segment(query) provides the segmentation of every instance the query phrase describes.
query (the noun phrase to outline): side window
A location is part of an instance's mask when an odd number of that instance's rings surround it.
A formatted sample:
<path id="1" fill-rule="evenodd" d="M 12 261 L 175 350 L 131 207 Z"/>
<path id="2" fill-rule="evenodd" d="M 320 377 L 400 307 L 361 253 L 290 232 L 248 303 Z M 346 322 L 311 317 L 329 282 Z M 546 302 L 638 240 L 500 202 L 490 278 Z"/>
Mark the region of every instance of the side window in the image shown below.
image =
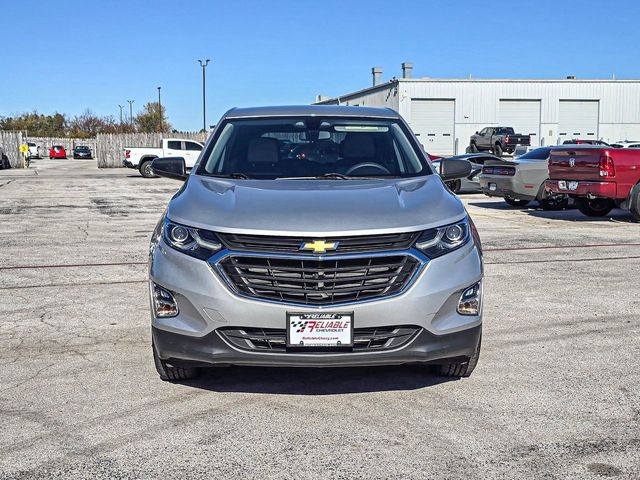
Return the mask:
<path id="1" fill-rule="evenodd" d="M 482 129 L 479 133 L 481 135 L 485 135 L 487 132 L 487 128 Z"/>
<path id="2" fill-rule="evenodd" d="M 629 148 L 633 148 L 635 149 L 640 148 L 640 144 L 631 144 L 633 145 L 629 145 Z"/>
<path id="3" fill-rule="evenodd" d="M 177 150 L 181 150 L 182 148 L 182 142 L 180 141 L 168 141 L 167 146 L 168 149 Z"/>
<path id="4" fill-rule="evenodd" d="M 185 142 L 186 150 L 191 151 L 200 151 L 202 150 L 202 146 L 194 142 L 187 141 Z"/>

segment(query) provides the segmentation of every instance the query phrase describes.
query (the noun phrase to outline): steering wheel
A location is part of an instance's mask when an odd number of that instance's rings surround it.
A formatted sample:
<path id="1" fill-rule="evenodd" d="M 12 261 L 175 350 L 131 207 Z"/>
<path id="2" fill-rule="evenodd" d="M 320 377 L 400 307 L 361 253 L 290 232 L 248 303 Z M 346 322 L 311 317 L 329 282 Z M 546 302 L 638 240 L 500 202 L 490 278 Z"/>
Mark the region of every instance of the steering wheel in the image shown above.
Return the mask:
<path id="1" fill-rule="evenodd" d="M 385 174 L 390 175 L 391 173 L 388 169 L 381 165 L 377 163 L 371 162 L 364 162 L 355 165 L 348 169 L 345 173 L 346 175 L 350 175 L 354 172 L 360 169 L 365 168 L 373 168 L 379 170 Z"/>

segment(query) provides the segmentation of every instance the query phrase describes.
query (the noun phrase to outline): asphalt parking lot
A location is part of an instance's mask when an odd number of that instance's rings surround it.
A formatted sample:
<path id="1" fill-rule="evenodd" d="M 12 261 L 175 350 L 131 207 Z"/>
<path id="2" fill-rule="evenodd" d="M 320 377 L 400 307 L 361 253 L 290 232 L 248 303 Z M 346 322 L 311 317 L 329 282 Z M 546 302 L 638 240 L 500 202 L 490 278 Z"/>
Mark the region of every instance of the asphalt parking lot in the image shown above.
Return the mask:
<path id="1" fill-rule="evenodd" d="M 449 382 L 415 366 L 356 369 L 297 369 L 227 368 L 185 385 L 160 382 L 152 364 L 145 262 L 149 234 L 179 183 L 164 179 L 144 179 L 131 169 L 97 170 L 94 161 L 35 160 L 29 170 L 0 171 L 0 478 L 391 478 L 640 478 L 640 295 L 640 227 L 627 212 L 616 210 L 606 219 L 588 219 L 575 210 L 551 212 L 508 209 L 503 202 L 480 195 L 462 195 L 484 241 L 486 274 L 483 349 L 478 367 L 471 378 Z"/>

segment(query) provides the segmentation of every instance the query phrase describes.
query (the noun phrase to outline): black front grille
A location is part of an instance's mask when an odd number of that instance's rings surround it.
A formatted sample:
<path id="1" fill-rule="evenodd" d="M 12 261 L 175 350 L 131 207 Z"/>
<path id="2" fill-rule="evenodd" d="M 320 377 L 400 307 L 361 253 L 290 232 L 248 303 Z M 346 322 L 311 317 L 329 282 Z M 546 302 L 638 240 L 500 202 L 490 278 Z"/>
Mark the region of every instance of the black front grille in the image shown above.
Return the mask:
<path id="1" fill-rule="evenodd" d="M 380 351 L 398 348 L 408 343 L 421 329 L 417 326 L 383 326 L 385 327 L 354 328 L 354 344 L 351 350 L 355 352 L 362 351 Z M 234 346 L 244 350 L 286 352 L 286 329 L 271 329 L 240 327 L 226 327 L 218 330 L 221 336 Z M 344 351 L 344 349 L 333 349 L 337 351 Z M 331 351 L 330 348 L 324 351 Z"/>
<path id="2" fill-rule="evenodd" d="M 327 251 L 326 254 L 335 254 L 367 251 L 372 252 L 396 250 L 401 250 L 409 248 L 413 245 L 420 232 L 411 232 L 407 233 L 400 233 L 364 236 L 324 237 L 289 237 L 220 233 L 216 234 L 228 249 L 238 251 L 267 252 L 308 253 L 300 250 L 301 244 L 319 239 L 329 242 L 338 242 L 338 248 L 333 251 Z"/>
<path id="3" fill-rule="evenodd" d="M 267 300 L 308 305 L 331 305 L 347 302 L 369 300 L 386 297 L 402 291 L 418 268 L 419 262 L 416 258 L 406 255 L 352 258 L 305 259 L 232 255 L 224 258 L 219 264 L 224 274 L 236 291 L 247 296 Z"/>

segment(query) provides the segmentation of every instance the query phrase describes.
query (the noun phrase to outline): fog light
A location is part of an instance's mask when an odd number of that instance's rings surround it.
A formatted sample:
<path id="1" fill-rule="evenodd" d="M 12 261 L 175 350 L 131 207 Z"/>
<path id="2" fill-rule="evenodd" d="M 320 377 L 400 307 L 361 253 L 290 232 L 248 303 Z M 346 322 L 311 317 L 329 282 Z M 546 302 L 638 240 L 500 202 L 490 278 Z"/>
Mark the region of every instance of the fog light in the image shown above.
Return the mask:
<path id="1" fill-rule="evenodd" d="M 152 294 L 154 313 L 155 317 L 162 318 L 173 317 L 178 314 L 178 307 L 174 295 L 169 291 L 155 284 L 152 284 Z"/>
<path id="2" fill-rule="evenodd" d="M 462 293 L 458 303 L 457 312 L 462 315 L 478 315 L 480 311 L 481 301 L 481 283 L 479 282 L 465 289 Z"/>

